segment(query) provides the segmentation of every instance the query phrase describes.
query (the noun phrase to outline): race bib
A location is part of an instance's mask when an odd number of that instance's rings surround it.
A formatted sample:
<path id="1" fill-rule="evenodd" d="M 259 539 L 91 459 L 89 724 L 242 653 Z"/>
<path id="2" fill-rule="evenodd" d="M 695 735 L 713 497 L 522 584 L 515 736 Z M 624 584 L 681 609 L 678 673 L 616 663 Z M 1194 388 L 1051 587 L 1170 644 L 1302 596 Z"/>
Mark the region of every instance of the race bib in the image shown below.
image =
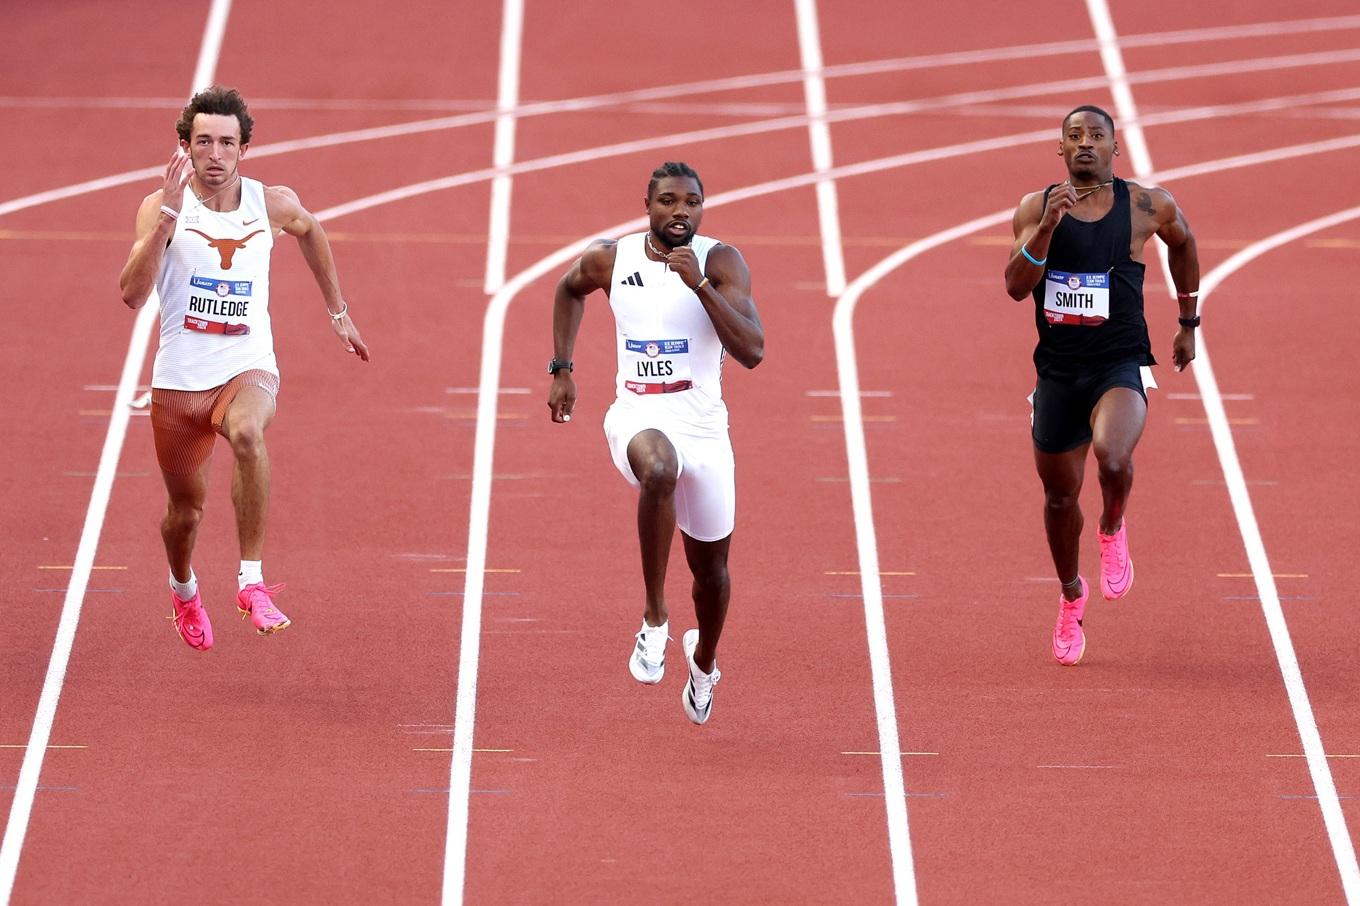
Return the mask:
<path id="1" fill-rule="evenodd" d="M 690 364 L 688 339 L 667 340 L 626 340 L 621 364 L 625 372 L 624 386 L 629 390 L 639 394 L 676 392 L 690 389 L 693 385 Z"/>
<path id="2" fill-rule="evenodd" d="M 232 280 L 194 275 L 190 279 L 188 302 L 184 322 L 185 329 L 201 332 L 237 336 L 249 335 L 250 328 L 247 322 L 252 292 L 252 281 Z"/>
<path id="3" fill-rule="evenodd" d="M 1097 326 L 1109 318 L 1109 289 L 1110 273 L 1088 274 L 1072 274 L 1050 270 L 1045 277 L 1044 302 L 1044 315 L 1049 324 Z"/>

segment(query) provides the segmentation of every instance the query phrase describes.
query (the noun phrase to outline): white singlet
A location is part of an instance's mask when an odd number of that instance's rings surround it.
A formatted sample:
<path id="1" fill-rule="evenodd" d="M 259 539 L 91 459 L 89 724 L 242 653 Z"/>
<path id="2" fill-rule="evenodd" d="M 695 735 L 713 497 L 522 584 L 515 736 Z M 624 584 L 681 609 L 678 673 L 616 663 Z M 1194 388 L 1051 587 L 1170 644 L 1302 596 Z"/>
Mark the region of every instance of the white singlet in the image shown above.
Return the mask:
<path id="1" fill-rule="evenodd" d="M 709 316 L 697 296 L 666 263 L 646 258 L 643 232 L 618 239 L 609 297 L 616 324 L 618 369 L 616 381 L 617 406 L 640 410 L 693 430 L 712 431 L 727 429 L 729 416 L 721 395 L 721 370 L 725 353 Z M 695 235 L 691 244 L 702 273 L 710 250 L 718 244 L 716 239 Z"/>
<path id="2" fill-rule="evenodd" d="M 269 312 L 269 265 L 273 242 L 262 183 L 242 177 L 240 207 L 233 211 L 217 212 L 207 209 L 189 191 L 164 258 L 157 284 L 161 320 L 160 341 L 153 368 L 153 388 L 196 391 L 219 387 L 245 371 L 259 369 L 278 375 Z"/>
<path id="3" fill-rule="evenodd" d="M 704 542 L 719 541 L 732 533 L 735 521 L 735 467 L 728 432 L 728 412 L 721 395 L 721 368 L 726 355 L 709 316 L 695 293 L 664 263 L 646 258 L 643 233 L 623 237 L 617 243 L 609 297 L 616 323 L 618 366 L 615 401 L 606 413 L 604 428 L 615 467 L 632 486 L 640 485 L 626 454 L 629 443 L 641 431 L 653 429 L 663 432 L 678 454 L 679 472 L 674 498 L 677 524 L 688 536 Z M 716 240 L 697 235 L 691 241 L 702 272 Z"/>

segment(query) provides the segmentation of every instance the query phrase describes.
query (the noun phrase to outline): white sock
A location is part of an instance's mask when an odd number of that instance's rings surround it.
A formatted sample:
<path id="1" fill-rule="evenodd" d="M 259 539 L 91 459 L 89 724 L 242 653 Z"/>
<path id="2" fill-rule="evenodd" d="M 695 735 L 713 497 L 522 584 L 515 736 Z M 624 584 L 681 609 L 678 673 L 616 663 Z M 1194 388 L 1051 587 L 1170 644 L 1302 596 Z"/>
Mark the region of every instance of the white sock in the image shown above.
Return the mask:
<path id="1" fill-rule="evenodd" d="M 177 580 L 172 571 L 169 577 L 170 587 L 177 598 L 182 601 L 189 601 L 198 593 L 198 581 L 196 575 L 191 568 L 189 580 L 182 583 Z"/>
<path id="2" fill-rule="evenodd" d="M 239 589 L 244 589 L 246 586 L 263 582 L 262 569 L 262 561 L 252 561 L 242 560 L 240 563 L 240 571 L 238 575 L 238 581 Z"/>

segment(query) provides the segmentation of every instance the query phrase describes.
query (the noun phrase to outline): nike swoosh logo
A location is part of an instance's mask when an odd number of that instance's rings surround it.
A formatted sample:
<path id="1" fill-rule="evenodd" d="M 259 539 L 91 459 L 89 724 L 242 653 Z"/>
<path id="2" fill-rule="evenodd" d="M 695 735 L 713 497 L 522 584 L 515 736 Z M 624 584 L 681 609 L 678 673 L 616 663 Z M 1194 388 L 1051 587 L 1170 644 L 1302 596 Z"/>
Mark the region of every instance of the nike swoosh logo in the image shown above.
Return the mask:
<path id="1" fill-rule="evenodd" d="M 254 223 L 257 222 L 259 218 L 256 218 L 248 221 L 243 221 L 243 226 L 248 227 Z"/>

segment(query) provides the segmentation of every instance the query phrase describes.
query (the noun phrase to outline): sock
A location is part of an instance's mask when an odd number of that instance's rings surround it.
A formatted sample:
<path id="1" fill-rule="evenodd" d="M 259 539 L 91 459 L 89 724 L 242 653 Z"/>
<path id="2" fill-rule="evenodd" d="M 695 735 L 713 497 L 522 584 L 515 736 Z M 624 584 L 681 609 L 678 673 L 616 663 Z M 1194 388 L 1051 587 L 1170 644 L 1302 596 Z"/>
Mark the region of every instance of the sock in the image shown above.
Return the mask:
<path id="1" fill-rule="evenodd" d="M 191 568 L 189 580 L 182 583 L 177 580 L 171 571 L 169 581 L 173 592 L 177 598 L 182 601 L 189 601 L 198 593 L 198 581 L 196 575 Z"/>
<path id="2" fill-rule="evenodd" d="M 240 563 L 240 571 L 238 575 L 238 581 L 239 589 L 244 589 L 246 586 L 263 582 L 262 569 L 262 561 L 252 561 L 242 560 Z"/>

